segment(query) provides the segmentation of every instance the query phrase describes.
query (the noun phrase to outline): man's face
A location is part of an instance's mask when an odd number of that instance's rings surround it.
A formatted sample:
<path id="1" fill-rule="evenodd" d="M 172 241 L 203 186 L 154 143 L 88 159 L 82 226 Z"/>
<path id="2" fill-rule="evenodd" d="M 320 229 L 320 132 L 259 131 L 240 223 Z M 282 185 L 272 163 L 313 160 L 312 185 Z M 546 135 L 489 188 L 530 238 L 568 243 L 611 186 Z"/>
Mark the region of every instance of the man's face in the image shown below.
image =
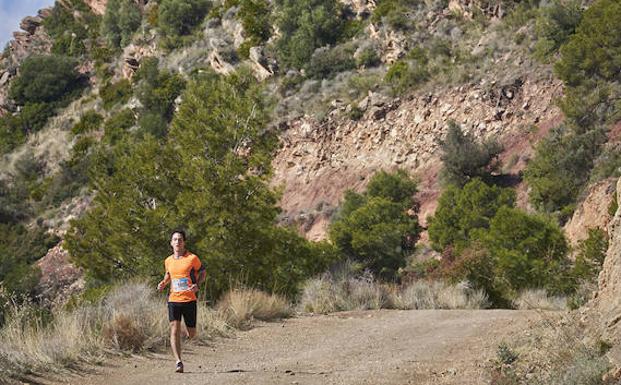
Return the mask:
<path id="1" fill-rule="evenodd" d="M 179 253 L 185 251 L 185 241 L 182 234 L 178 233 L 174 233 L 172 236 L 170 244 L 173 249 L 174 252 Z"/>

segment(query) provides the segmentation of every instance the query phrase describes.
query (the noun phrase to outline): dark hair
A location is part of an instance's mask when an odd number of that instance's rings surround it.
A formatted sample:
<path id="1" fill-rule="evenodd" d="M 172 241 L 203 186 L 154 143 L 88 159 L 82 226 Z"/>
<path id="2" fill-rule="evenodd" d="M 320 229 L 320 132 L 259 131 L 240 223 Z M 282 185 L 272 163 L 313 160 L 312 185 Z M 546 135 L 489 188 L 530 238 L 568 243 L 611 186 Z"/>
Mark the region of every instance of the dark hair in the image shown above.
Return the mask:
<path id="1" fill-rule="evenodd" d="M 178 229 L 176 229 L 171 232 L 170 236 L 171 240 L 173 236 L 177 233 L 182 235 L 184 241 L 186 241 L 186 234 L 184 230 Z"/>

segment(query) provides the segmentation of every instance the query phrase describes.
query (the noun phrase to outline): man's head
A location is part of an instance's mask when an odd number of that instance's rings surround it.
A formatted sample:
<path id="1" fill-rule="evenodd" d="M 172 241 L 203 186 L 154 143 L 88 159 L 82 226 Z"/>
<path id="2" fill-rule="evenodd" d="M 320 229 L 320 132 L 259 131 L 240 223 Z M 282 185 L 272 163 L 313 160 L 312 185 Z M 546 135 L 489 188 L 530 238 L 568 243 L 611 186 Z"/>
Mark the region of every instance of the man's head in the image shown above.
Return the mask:
<path id="1" fill-rule="evenodd" d="M 176 254 L 181 254 L 185 252 L 185 245 L 186 235 L 184 231 L 182 230 L 174 230 L 171 234 L 171 239 L 170 244 L 173 250 Z"/>

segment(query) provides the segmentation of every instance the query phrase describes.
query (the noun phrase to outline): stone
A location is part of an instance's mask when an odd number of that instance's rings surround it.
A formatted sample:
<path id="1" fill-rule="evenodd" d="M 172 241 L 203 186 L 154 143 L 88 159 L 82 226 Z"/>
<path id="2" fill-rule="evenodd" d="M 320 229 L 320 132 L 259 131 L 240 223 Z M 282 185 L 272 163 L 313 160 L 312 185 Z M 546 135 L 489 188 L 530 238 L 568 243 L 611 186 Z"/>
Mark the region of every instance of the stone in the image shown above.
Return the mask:
<path id="1" fill-rule="evenodd" d="M 0 77 L 0 85 L 3 85 L 7 83 L 10 77 L 11 76 L 9 71 L 4 71 Z"/>
<path id="2" fill-rule="evenodd" d="M 41 26 L 42 22 L 43 21 L 41 17 L 37 16 L 28 16 L 24 18 L 23 18 L 20 24 L 20 28 L 25 31 L 29 33 L 31 35 L 33 35 L 38 27 Z"/>

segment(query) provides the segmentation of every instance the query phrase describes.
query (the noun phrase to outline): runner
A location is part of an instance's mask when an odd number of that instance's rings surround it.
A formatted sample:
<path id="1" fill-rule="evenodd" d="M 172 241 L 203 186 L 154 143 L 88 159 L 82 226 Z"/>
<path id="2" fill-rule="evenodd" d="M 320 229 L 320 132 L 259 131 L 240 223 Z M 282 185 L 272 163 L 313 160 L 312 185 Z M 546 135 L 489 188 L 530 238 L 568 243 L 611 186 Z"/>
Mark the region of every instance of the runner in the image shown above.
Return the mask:
<path id="1" fill-rule="evenodd" d="M 176 372 L 183 373 L 184 368 L 181 359 L 180 326 L 182 315 L 187 331 L 187 338 L 191 339 L 196 335 L 197 295 L 200 284 L 205 280 L 206 272 L 197 256 L 186 250 L 185 246 L 186 236 L 182 230 L 174 230 L 171 235 L 171 246 L 174 253 L 165 260 L 165 273 L 164 278 L 157 286 L 158 292 L 162 290 L 171 282 L 171 286 L 168 301 L 168 311 L 170 326 L 170 343 L 176 362 Z"/>

